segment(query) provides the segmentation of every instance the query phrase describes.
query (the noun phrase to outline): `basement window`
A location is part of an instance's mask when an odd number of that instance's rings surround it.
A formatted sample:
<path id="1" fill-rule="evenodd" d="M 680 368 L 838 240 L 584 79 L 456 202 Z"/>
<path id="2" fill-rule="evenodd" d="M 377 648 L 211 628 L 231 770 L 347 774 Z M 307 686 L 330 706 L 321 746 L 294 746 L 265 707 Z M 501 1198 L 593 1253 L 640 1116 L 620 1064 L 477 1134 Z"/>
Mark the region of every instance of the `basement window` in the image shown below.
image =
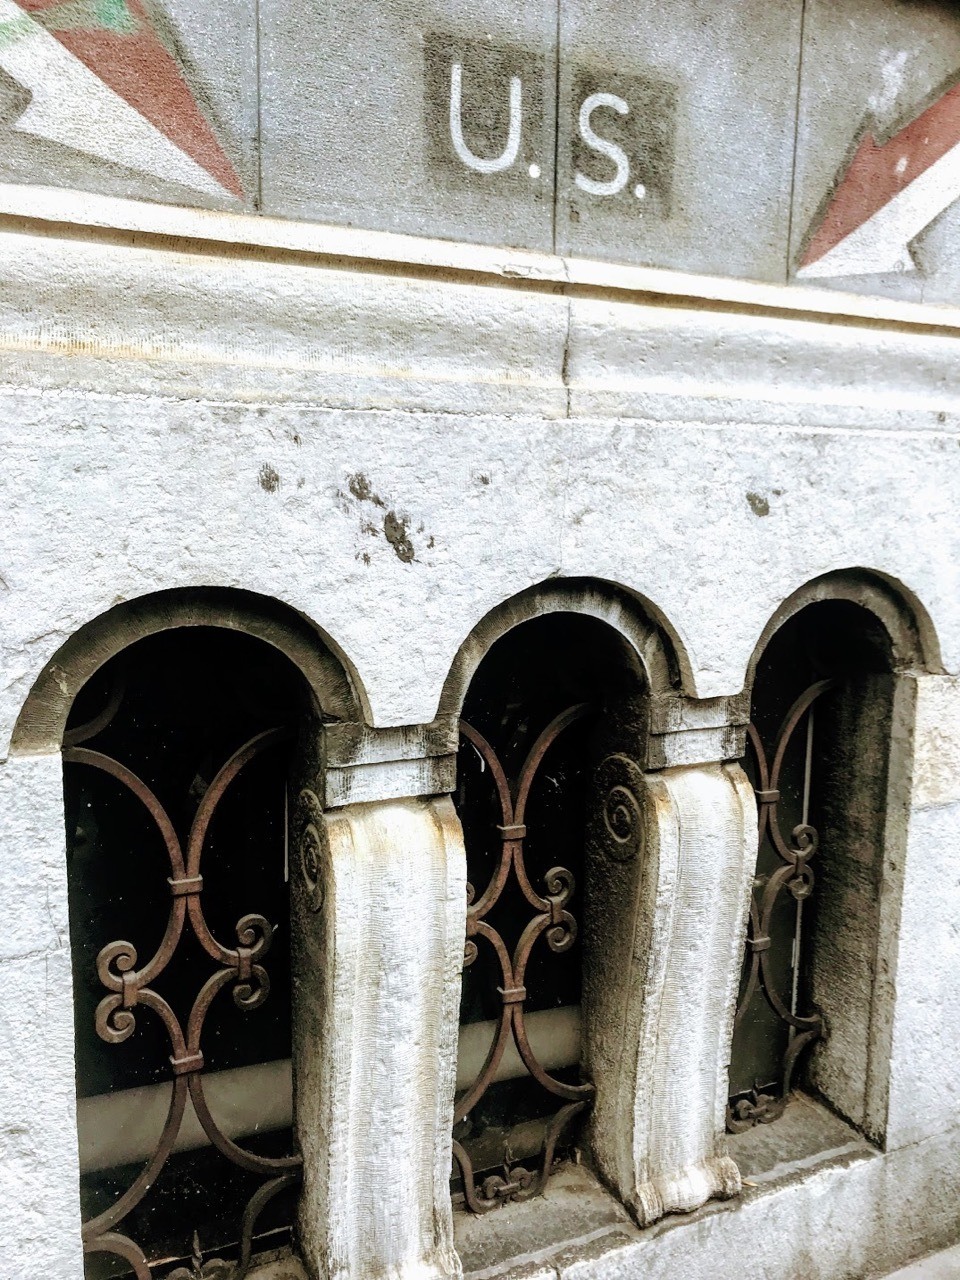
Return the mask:
<path id="1" fill-rule="evenodd" d="M 896 680 L 888 634 L 873 614 L 851 601 L 833 600 L 808 605 L 776 631 L 757 663 L 745 767 L 756 790 L 759 816 L 759 848 L 731 1061 L 728 1129 L 736 1133 L 779 1119 L 796 1087 L 826 1100 L 832 1110 L 875 1139 L 881 1138 L 883 1108 L 874 1089 L 878 1073 L 870 1067 L 878 1026 L 878 977 L 883 967 L 879 921 Z"/>
<path id="2" fill-rule="evenodd" d="M 456 805 L 464 829 L 468 882 L 467 934 L 462 991 L 452 1187 L 455 1202 L 479 1214 L 541 1194 L 553 1170 L 578 1154 L 582 1124 L 595 1092 L 581 1072 L 582 919 L 585 828 L 594 755 L 592 742 L 612 681 L 630 665 L 621 638 L 603 622 L 573 614 L 552 614 L 519 625 L 495 643 L 476 671 L 463 705 Z"/>
<path id="3" fill-rule="evenodd" d="M 78 694 L 68 722 L 63 757 L 75 1009 L 76 1063 L 84 1245 L 88 1280 L 127 1275 L 143 1278 L 213 1276 L 242 1280 L 254 1248 L 281 1246 L 289 1237 L 300 1163 L 292 1143 L 290 1062 L 290 971 L 286 831 L 288 758 L 303 704 L 299 672 L 269 645 L 239 633 L 198 626 L 139 640 L 104 666 Z"/>

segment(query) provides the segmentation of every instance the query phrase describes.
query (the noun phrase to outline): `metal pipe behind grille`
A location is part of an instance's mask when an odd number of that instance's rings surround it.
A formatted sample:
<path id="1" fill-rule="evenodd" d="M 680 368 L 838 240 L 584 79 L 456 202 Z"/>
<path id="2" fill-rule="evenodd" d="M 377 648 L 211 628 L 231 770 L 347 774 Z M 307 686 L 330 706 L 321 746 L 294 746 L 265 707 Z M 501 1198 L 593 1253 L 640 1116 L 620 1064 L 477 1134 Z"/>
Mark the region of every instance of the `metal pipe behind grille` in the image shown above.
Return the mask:
<path id="1" fill-rule="evenodd" d="M 172 1084 L 139 1087 L 77 1100 L 81 1172 L 88 1173 L 118 1167 L 147 1159 L 154 1152 L 167 1115 Z M 258 1133 L 288 1128 L 292 1122 L 292 1072 L 289 1058 L 220 1072 L 203 1073 L 204 1091 L 208 1104 L 222 1131 L 234 1141 Z M 580 1006 L 569 1006 L 556 1009 L 532 1012 L 526 1015 L 526 1026 L 534 1054 L 548 1071 L 576 1065 L 580 1058 Z M 498 1024 L 490 1020 L 460 1027 L 456 1088 L 465 1089 L 480 1072 Z M 175 1151 L 195 1150 L 210 1144 L 189 1100 L 174 1146 Z M 493 1078 L 498 1081 L 520 1078 L 528 1073 L 511 1042 Z"/>

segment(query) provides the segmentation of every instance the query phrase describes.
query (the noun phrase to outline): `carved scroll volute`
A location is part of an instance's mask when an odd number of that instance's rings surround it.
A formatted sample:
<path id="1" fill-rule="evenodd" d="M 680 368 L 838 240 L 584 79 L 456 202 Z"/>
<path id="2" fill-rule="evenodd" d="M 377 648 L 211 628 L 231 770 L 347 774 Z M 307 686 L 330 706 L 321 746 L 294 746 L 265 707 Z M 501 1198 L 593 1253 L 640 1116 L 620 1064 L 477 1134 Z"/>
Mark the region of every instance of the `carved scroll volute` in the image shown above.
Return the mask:
<path id="1" fill-rule="evenodd" d="M 636 994 L 644 988 L 645 933 L 653 913 L 643 899 L 651 805 L 646 778 L 638 760 L 620 750 L 602 755 L 593 776 L 588 813 L 585 876 L 584 917 L 583 1051 L 585 1072 L 598 1091 L 591 1123 L 591 1147 L 604 1179 L 628 1201 L 636 1182 L 633 1112 L 643 1004 Z"/>
<path id="2" fill-rule="evenodd" d="M 293 873 L 296 878 L 295 883 L 305 909 L 310 913 L 318 913 L 323 905 L 325 873 L 329 858 L 327 837 L 321 802 L 313 788 L 303 787 L 297 798 L 293 827 L 293 847 L 295 854 Z"/>
<path id="3" fill-rule="evenodd" d="M 596 800 L 591 825 L 591 842 L 599 854 L 618 863 L 631 862 L 642 856 L 645 842 L 643 804 L 645 785 L 643 773 L 638 763 L 625 754 L 617 753 L 604 758 L 596 772 L 594 787 Z"/>

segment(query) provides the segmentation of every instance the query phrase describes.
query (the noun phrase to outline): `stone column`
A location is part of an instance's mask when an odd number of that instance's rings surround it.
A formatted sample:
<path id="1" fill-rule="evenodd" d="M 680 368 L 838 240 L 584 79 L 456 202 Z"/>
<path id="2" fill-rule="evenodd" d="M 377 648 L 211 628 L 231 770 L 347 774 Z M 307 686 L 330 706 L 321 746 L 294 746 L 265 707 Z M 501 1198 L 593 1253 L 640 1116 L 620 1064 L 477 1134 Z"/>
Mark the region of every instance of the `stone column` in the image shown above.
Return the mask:
<path id="1" fill-rule="evenodd" d="M 881 901 L 871 1072 L 875 1095 L 886 1104 L 884 1150 L 897 1151 L 960 1130 L 960 1081 L 957 1070 L 957 1038 L 960 1033 L 960 719 L 960 677 L 907 674 L 899 678 L 893 725 L 884 873 Z M 943 1195 L 951 1194 L 945 1181 Z"/>
<path id="2" fill-rule="evenodd" d="M 301 790 L 295 822 L 294 910 L 294 1070 L 295 1120 L 305 1164 L 298 1241 L 309 1274 L 317 1280 L 437 1280 L 462 1274 L 453 1243 L 449 1179 L 461 971 L 465 931 L 466 869 L 462 832 L 449 797 L 436 794 L 452 789 L 456 759 L 451 755 L 425 756 L 408 734 L 364 732 L 344 752 L 344 733 L 328 733 L 329 760 L 321 782 Z"/>
<path id="3" fill-rule="evenodd" d="M 50 1276 L 62 1280 L 83 1280 L 75 1079 L 73 997 L 68 921 L 62 761 L 58 753 L 31 757 L 11 757 L 0 765 L 0 899 L 5 907 L 0 935 L 0 1277 Z"/>
<path id="4" fill-rule="evenodd" d="M 658 734 L 656 707 L 633 751 L 613 750 L 600 762 L 589 836 L 584 1010 L 586 1070 L 598 1089 L 592 1124 L 592 1150 L 602 1175 L 643 1226 L 667 1213 L 692 1211 L 711 1198 L 736 1196 L 741 1188 L 739 1170 L 725 1152 L 724 1125 L 728 1069 L 750 887 L 756 859 L 757 819 L 753 790 L 739 765 L 721 759 L 739 748 L 743 731 L 724 723 L 731 710 L 722 705 L 694 704 L 691 724 Z"/>

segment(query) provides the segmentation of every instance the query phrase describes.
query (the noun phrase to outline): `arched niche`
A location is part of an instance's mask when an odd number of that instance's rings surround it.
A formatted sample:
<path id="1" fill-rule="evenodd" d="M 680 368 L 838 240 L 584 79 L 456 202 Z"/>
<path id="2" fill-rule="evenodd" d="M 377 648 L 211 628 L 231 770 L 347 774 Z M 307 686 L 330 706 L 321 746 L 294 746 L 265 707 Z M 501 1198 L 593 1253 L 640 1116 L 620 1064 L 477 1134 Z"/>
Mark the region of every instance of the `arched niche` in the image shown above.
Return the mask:
<path id="1" fill-rule="evenodd" d="M 780 1119 L 796 1089 L 822 1099 L 868 1138 L 882 1144 L 886 1128 L 897 944 L 912 774 L 916 676 L 940 670 L 939 648 L 931 621 L 916 597 L 890 579 L 859 569 L 824 575 L 794 592 L 766 626 L 750 662 L 751 722 L 745 766 L 757 793 L 759 818 L 758 859 L 731 1059 L 729 1126 L 735 1132 Z"/>
<path id="2" fill-rule="evenodd" d="M 73 1004 L 79 1030 L 66 1052 L 46 1060 L 44 1094 L 75 1094 L 78 1129 L 63 1135 L 62 1203 L 74 1204 L 81 1184 L 84 1262 L 72 1274 L 111 1274 L 119 1257 L 141 1278 L 157 1256 L 191 1258 L 191 1240 L 144 1239 L 140 1211 L 165 1177 L 175 1201 L 178 1184 L 204 1186 L 210 1155 L 261 1179 L 240 1232 L 246 1248 L 277 1205 L 272 1196 L 295 1193 L 300 1160 L 288 1131 L 287 1150 L 258 1145 L 260 1133 L 291 1128 L 289 974 L 298 964 L 291 948 L 286 882 L 299 869 L 285 835 L 301 784 L 322 769 L 323 724 L 362 719 L 363 698 L 344 665 L 309 621 L 280 603 L 237 590 L 195 589 L 159 593 L 117 606 L 70 638 L 41 672 L 19 716 L 5 772 L 34 816 L 32 832 L 51 916 L 68 916 L 73 985 L 50 997 L 49 1017 L 70 1024 Z M 256 1019 L 269 1002 L 271 976 L 280 1013 L 252 1030 L 255 1043 L 243 1044 L 222 1010 Z M 198 1220 L 197 1248 L 207 1258 L 239 1237 L 219 1239 L 214 1218 Z M 76 1244 L 63 1242 L 63 1257 L 80 1248 L 81 1224 L 60 1215 L 76 1232 Z M 195 762 L 190 754 L 195 740 L 204 737 Z M 119 1057 L 101 1061 L 97 1047 Z M 164 1217 L 151 1206 L 150 1222 Z"/>
<path id="3" fill-rule="evenodd" d="M 480 664 L 493 645 L 515 627 L 536 618 L 558 613 L 573 613 L 605 623 L 622 637 L 626 649 L 632 653 L 649 691 L 656 695 L 671 693 L 686 682 L 690 666 L 681 642 L 669 624 L 650 603 L 621 587 L 593 579 L 551 579 L 527 589 L 494 608 L 474 627 L 459 649 L 443 687 L 438 714 L 458 716 L 471 682 Z"/>
<path id="4" fill-rule="evenodd" d="M 629 593 L 593 581 L 546 583 L 494 611 L 468 638 L 448 678 L 441 709 L 463 714 L 456 804 L 465 835 L 469 894 L 455 1136 L 458 1173 L 454 1188 L 476 1215 L 550 1191 L 549 1164 L 564 1151 L 594 1173 L 643 1225 L 739 1190 L 739 1174 L 721 1149 L 724 1046 L 739 948 L 752 803 L 737 768 L 711 756 L 703 766 L 669 768 L 650 763 L 651 705 L 678 698 L 681 665 L 674 642 Z M 546 1106 L 536 1141 L 531 1144 L 529 1099 L 483 1109 L 497 1088 L 508 1090 L 532 1080 Z M 482 1230 L 458 1227 L 468 1266 Z M 486 954 L 488 971 L 482 993 L 475 978 Z M 552 816 L 545 796 L 552 785 L 557 799 Z M 715 900 L 709 921 L 701 919 L 702 904 Z M 551 985 L 551 964 L 565 972 Z"/>

